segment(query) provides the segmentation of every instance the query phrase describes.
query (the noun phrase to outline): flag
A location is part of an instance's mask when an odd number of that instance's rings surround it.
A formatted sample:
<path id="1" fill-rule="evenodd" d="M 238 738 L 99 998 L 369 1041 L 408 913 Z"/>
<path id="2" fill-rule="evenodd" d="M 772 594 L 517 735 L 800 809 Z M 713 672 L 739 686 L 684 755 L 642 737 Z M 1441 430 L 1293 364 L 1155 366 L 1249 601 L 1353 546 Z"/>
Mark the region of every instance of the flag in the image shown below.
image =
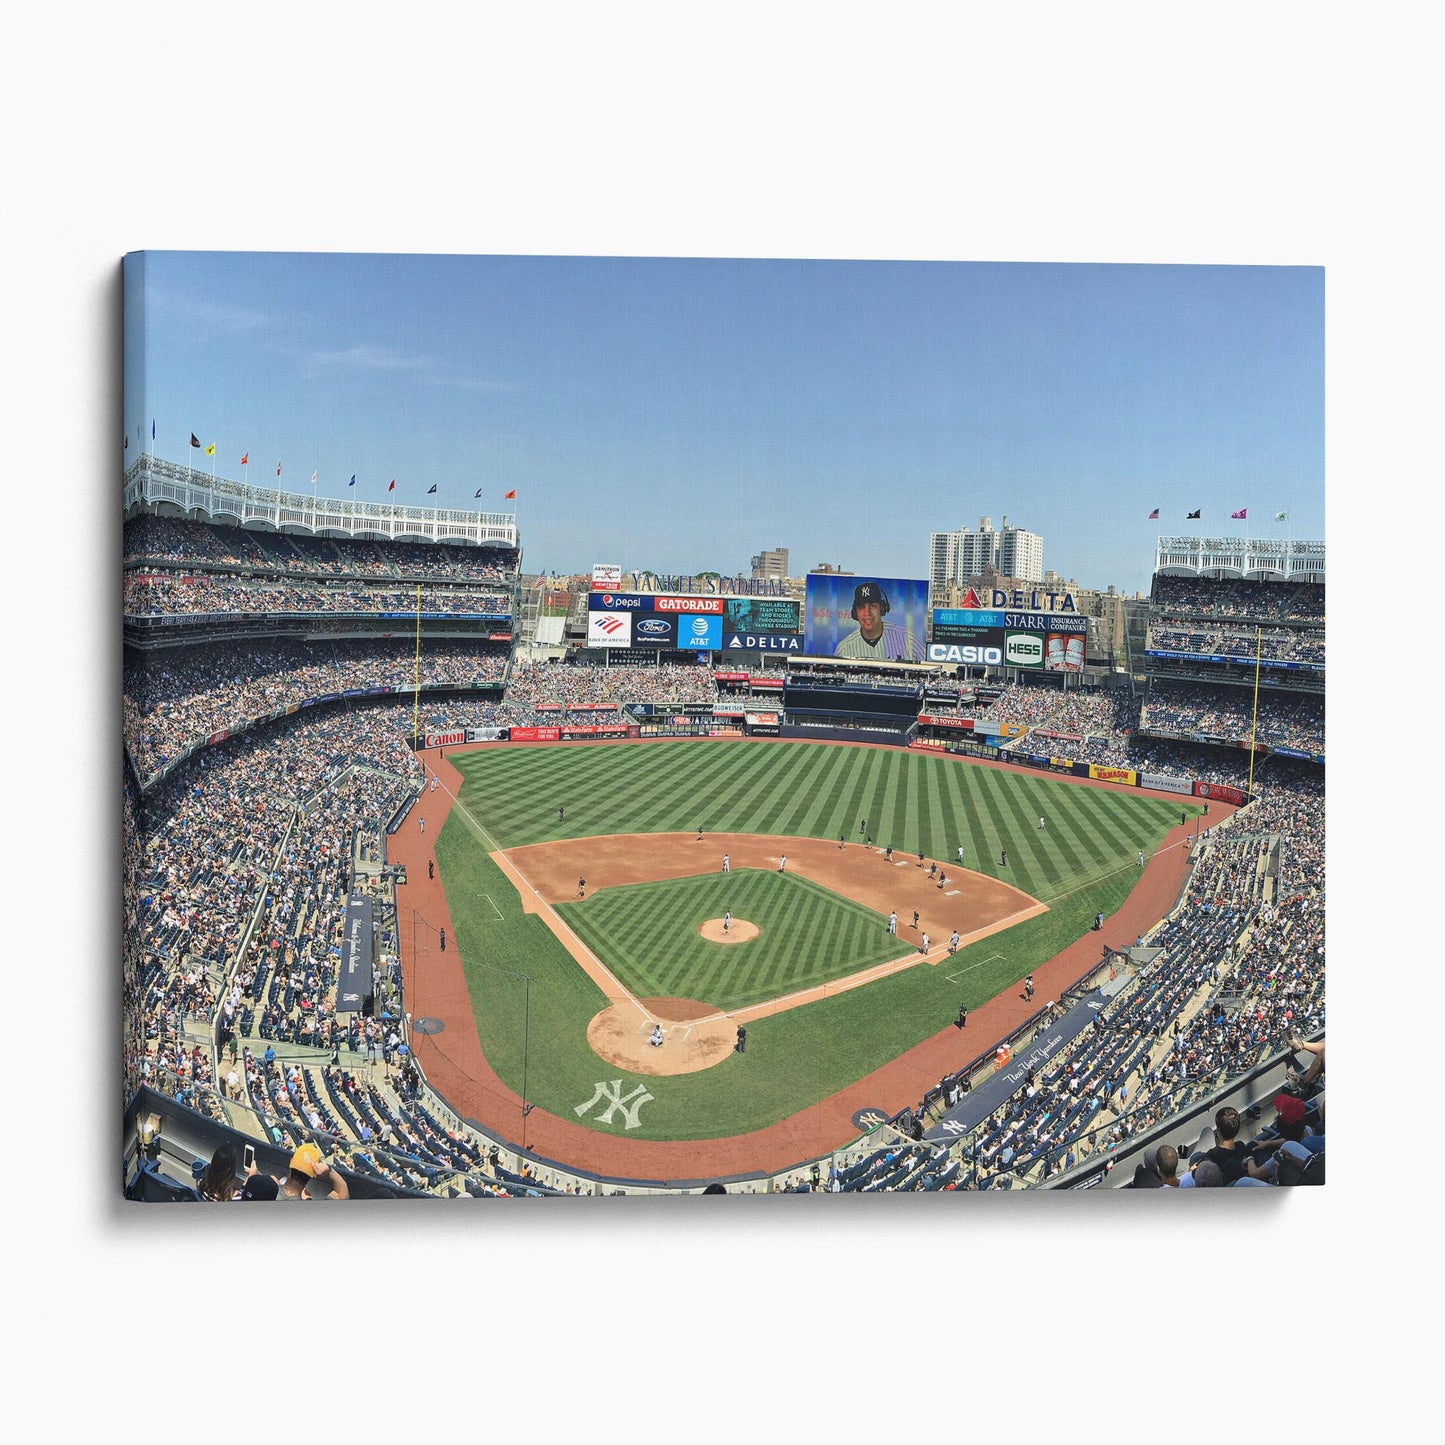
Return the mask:
<path id="1" fill-rule="evenodd" d="M 193 431 L 190 435 L 190 446 L 194 448 L 199 448 L 201 444 Z"/>
<path id="2" fill-rule="evenodd" d="M 1275 520 L 1286 520 L 1288 517 L 1288 510 L 1275 513 Z"/>
<path id="3" fill-rule="evenodd" d="M 152 429 L 152 440 L 155 441 L 155 422 L 153 418 Z"/>
<path id="4" fill-rule="evenodd" d="M 215 456 L 216 446 L 214 443 L 205 447 L 204 454 L 208 456 Z"/>
<path id="5" fill-rule="evenodd" d="M 515 499 L 516 495 L 516 490 L 509 490 L 504 495 L 504 499 Z"/>
<path id="6" fill-rule="evenodd" d="M 392 479 L 389 484 L 388 488 L 388 492 L 394 491 L 395 485 L 395 479 Z"/>
<path id="7" fill-rule="evenodd" d="M 428 490 L 428 495 L 437 493 L 437 485 L 433 484 Z"/>
<path id="8" fill-rule="evenodd" d="M 356 474 L 352 474 L 348 486 L 354 486 L 356 483 Z"/>
<path id="9" fill-rule="evenodd" d="M 317 471 L 314 469 L 311 478 L 311 484 L 315 485 L 317 481 Z"/>
<path id="10" fill-rule="evenodd" d="M 1247 519 L 1247 509 L 1241 509 L 1230 514 L 1232 520 L 1240 520 Z"/>
<path id="11" fill-rule="evenodd" d="M 1155 520 L 1159 519 L 1160 513 L 1157 507 L 1150 512 L 1148 519 L 1151 520 Z"/>
<path id="12" fill-rule="evenodd" d="M 123 446 L 123 450 L 128 450 L 128 433 L 124 436 Z"/>
<path id="13" fill-rule="evenodd" d="M 479 499 L 482 497 L 482 489 L 478 488 L 474 495 L 474 498 Z"/>
<path id="14" fill-rule="evenodd" d="M 282 464 L 278 461 L 276 472 L 276 474 L 279 478 L 282 472 Z"/>
<path id="15" fill-rule="evenodd" d="M 1202 509 L 1197 509 L 1187 514 L 1186 520 L 1200 519 Z"/>
<path id="16" fill-rule="evenodd" d="M 249 453 L 247 451 L 240 460 L 240 465 L 245 466 L 248 464 Z"/>

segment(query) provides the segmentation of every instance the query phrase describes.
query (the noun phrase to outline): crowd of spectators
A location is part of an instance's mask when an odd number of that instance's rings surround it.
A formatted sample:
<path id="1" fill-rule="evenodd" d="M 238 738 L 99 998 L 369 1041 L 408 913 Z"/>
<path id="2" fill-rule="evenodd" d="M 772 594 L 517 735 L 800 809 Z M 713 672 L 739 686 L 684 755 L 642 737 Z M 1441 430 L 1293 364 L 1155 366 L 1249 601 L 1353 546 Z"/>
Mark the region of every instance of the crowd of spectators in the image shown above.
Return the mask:
<path id="1" fill-rule="evenodd" d="M 251 1034 L 323 1047 L 338 1041 L 335 988 L 346 904 L 360 866 L 379 860 L 381 826 L 421 784 L 422 768 L 396 724 L 394 706 L 268 724 L 192 759 L 137 802 L 128 791 L 124 932 L 124 992 L 127 1004 L 127 1070 L 146 1082 L 176 1083 L 175 1058 L 191 1022 L 215 1031 L 223 1046 Z"/>
<path id="2" fill-rule="evenodd" d="M 514 548 L 459 546 L 419 542 L 404 543 L 301 536 L 289 533 L 272 533 L 146 514 L 124 523 L 122 562 L 127 571 L 151 568 L 174 570 L 190 566 L 226 569 L 252 569 L 259 573 L 344 577 L 444 579 L 470 583 L 506 583 L 516 576 L 521 554 Z"/>
<path id="3" fill-rule="evenodd" d="M 838 666 L 820 665 L 789 661 L 786 674 L 788 682 L 823 686 L 846 683 L 852 686 L 917 688 L 923 685 L 923 678 L 916 670 L 883 668 L 861 669 Z"/>
<path id="4" fill-rule="evenodd" d="M 1215 624 L 1189 626 L 1173 618 L 1155 620 L 1151 625 L 1147 646 L 1152 649 L 1200 655 L 1250 659 L 1258 658 L 1264 663 L 1286 661 L 1325 665 L 1325 640 L 1322 632 L 1291 630 L 1272 628 L 1254 633 Z"/>
<path id="5" fill-rule="evenodd" d="M 365 584 L 354 582 L 311 582 L 287 579 L 259 580 L 248 577 L 193 574 L 182 577 L 128 574 L 123 581 L 123 610 L 126 617 L 251 614 L 278 615 L 348 613 L 440 614 L 466 616 L 511 617 L 510 598 L 497 591 L 456 586 L 440 588 L 433 582 L 418 589 L 389 584 Z"/>
<path id="6" fill-rule="evenodd" d="M 304 646 L 282 643 L 217 644 L 158 655 L 128 656 L 123 671 L 123 735 L 137 774 L 144 782 L 217 731 L 232 730 L 289 706 L 297 706 L 322 696 L 377 686 L 412 692 L 418 681 L 422 687 L 498 685 L 504 681 L 510 657 L 508 649 L 460 641 L 429 641 L 419 658 L 414 644 L 404 640 L 324 641 Z"/>
<path id="7" fill-rule="evenodd" d="M 560 707 L 565 710 L 577 705 L 612 703 L 622 707 L 635 703 L 713 703 L 718 696 L 711 666 L 700 664 L 675 664 L 647 662 L 606 665 L 542 664 L 515 668 L 509 682 L 505 699 L 510 708 Z"/>
<path id="8" fill-rule="evenodd" d="M 963 708 L 971 715 L 1002 723 L 1017 724 L 1064 737 L 1097 736 L 1126 738 L 1133 726 L 1135 709 L 1130 694 L 1124 689 L 1063 689 L 1032 684 L 1007 684 L 994 689 L 999 695 L 992 700 L 976 698 L 963 703 Z"/>
<path id="9" fill-rule="evenodd" d="M 1253 694 L 1242 689 L 1155 679 L 1141 709 L 1140 730 L 1203 734 L 1232 741 L 1285 747 L 1323 756 L 1325 717 L 1323 694 L 1286 694 L 1276 690 L 1260 690 L 1256 712 Z"/>
<path id="10" fill-rule="evenodd" d="M 1227 579 L 1200 579 L 1156 574 L 1151 591 L 1151 603 L 1157 610 L 1170 615 L 1195 615 L 1205 617 L 1225 617 L 1261 623 L 1298 623 L 1323 627 L 1325 620 L 1325 588 L 1323 584 L 1303 583 L 1255 582 Z"/>

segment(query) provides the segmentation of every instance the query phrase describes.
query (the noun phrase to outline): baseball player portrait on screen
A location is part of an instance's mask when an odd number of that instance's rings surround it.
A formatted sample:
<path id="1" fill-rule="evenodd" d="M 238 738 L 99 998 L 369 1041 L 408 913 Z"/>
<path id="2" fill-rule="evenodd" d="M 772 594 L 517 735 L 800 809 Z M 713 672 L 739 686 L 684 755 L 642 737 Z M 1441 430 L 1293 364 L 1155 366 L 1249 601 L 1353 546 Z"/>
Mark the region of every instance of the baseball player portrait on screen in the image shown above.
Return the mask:
<path id="1" fill-rule="evenodd" d="M 855 588 L 850 615 L 859 624 L 857 629 L 844 636 L 833 651 L 836 657 L 858 660 L 893 661 L 921 661 L 923 654 L 922 640 L 908 627 L 884 622 L 891 608 L 888 595 L 877 582 L 860 582 Z"/>

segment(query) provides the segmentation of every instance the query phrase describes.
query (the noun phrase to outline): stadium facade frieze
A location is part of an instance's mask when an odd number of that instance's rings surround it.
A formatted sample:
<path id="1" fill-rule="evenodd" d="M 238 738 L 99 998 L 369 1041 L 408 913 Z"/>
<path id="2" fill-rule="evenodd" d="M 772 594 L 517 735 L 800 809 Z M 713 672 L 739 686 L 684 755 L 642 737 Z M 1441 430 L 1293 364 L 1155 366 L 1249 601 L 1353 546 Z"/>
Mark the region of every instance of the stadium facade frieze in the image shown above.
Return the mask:
<path id="1" fill-rule="evenodd" d="M 785 579 L 702 576 L 683 576 L 672 574 L 659 574 L 646 570 L 622 574 L 616 591 L 661 594 L 690 594 L 708 596 L 790 597 L 794 592 Z"/>

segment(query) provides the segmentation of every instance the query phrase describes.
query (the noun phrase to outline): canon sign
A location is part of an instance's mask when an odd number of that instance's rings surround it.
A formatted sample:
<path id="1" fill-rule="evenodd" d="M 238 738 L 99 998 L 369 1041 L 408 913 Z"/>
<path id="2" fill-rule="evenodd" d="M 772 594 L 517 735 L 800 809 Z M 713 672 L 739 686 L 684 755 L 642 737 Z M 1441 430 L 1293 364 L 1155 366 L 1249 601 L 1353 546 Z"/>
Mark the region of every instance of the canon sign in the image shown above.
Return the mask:
<path id="1" fill-rule="evenodd" d="M 464 729 L 440 733 L 425 733 L 424 742 L 426 747 L 442 747 L 462 744 L 467 739 Z"/>

